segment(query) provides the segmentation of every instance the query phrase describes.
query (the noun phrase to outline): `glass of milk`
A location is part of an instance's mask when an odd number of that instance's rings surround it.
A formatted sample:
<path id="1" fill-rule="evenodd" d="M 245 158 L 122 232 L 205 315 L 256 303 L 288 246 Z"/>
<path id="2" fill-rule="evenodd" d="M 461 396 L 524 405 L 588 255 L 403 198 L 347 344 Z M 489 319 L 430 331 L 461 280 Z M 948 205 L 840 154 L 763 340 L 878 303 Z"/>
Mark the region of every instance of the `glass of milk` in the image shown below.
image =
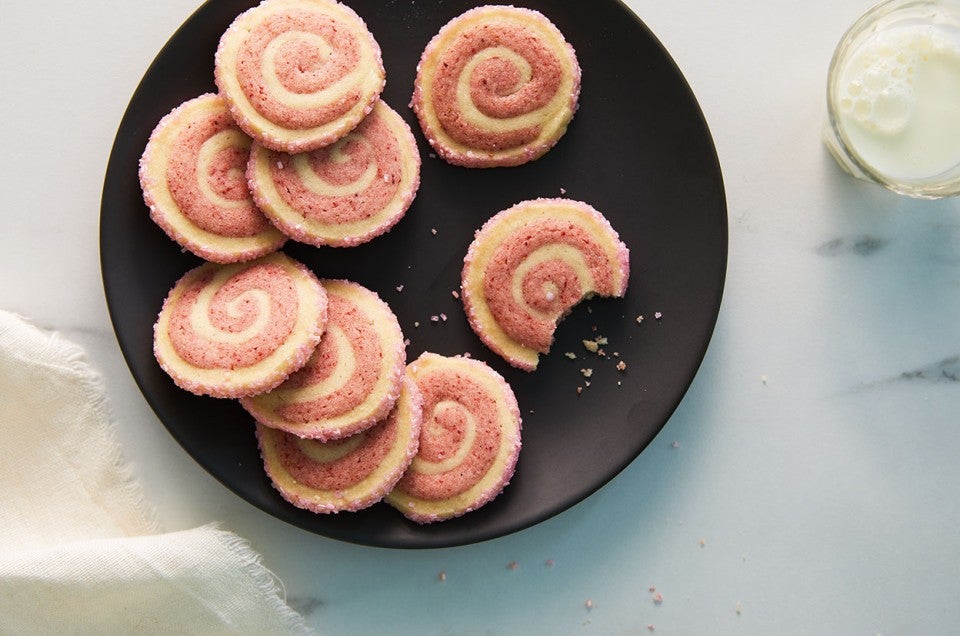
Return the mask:
<path id="1" fill-rule="evenodd" d="M 847 32 L 839 43 L 830 65 L 827 91 L 828 119 L 824 132 L 824 141 L 839 163 L 853 175 L 882 185 L 898 193 L 921 198 L 939 198 L 960 194 L 960 0 L 887 0 L 869 10 Z"/>

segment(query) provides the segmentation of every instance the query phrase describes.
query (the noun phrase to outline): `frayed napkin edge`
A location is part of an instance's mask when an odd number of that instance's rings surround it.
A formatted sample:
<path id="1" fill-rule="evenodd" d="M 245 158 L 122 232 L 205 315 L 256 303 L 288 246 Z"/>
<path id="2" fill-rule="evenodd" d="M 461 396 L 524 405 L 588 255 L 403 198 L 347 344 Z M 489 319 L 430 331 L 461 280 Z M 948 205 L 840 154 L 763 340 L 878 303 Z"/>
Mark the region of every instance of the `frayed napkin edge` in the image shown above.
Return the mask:
<path id="1" fill-rule="evenodd" d="M 250 578 L 266 600 L 271 609 L 275 611 L 291 634 L 298 636 L 316 636 L 317 632 L 307 625 L 303 616 L 288 606 L 286 595 L 286 589 L 281 579 L 265 566 L 259 553 L 252 548 L 249 542 L 233 532 L 221 529 L 218 523 L 212 523 L 202 527 L 212 530 L 227 550 L 237 557 L 245 574 Z"/>

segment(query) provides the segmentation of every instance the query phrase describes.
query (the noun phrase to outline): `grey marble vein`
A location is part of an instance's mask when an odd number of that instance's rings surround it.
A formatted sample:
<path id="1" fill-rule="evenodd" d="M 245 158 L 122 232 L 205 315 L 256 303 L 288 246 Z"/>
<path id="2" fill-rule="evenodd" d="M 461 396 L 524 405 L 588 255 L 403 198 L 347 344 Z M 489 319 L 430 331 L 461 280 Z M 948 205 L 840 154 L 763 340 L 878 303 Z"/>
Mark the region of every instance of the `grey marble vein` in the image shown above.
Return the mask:
<path id="1" fill-rule="evenodd" d="M 883 249 L 889 244 L 889 240 L 880 237 L 868 235 L 853 237 L 839 237 L 820 244 L 815 251 L 822 256 L 835 257 L 851 254 L 858 256 L 869 256 Z"/>
<path id="2" fill-rule="evenodd" d="M 904 380 L 920 380 L 940 382 L 960 382 L 960 355 L 956 355 L 944 359 L 938 362 L 918 369 L 905 372 L 900 375 L 897 379 Z"/>
<path id="3" fill-rule="evenodd" d="M 954 355 L 921 367 L 903 372 L 898 375 L 858 385 L 851 390 L 857 392 L 870 390 L 895 383 L 914 382 L 941 383 L 960 383 L 960 355 Z"/>

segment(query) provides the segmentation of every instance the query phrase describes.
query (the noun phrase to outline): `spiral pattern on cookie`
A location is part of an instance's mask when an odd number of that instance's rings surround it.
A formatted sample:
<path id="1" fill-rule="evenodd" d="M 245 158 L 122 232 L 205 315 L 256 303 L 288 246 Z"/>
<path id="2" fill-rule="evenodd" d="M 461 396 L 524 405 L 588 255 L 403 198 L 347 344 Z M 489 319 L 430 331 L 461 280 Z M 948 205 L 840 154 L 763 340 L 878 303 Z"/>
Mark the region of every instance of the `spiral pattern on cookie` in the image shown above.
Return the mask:
<path id="1" fill-rule="evenodd" d="M 154 352 L 161 366 L 180 387 L 197 394 L 233 398 L 259 393 L 273 388 L 304 365 L 318 344 L 327 321 L 327 295 L 310 269 L 278 252 L 247 263 L 224 265 L 207 263 L 190 271 L 179 280 L 166 298 L 154 329 Z"/>
<path id="2" fill-rule="evenodd" d="M 414 382 L 405 377 L 396 405 L 385 419 L 364 431 L 340 440 L 325 442 L 303 438 L 257 423 L 256 432 L 265 469 L 274 486 L 286 500 L 296 506 L 319 513 L 331 513 L 360 510 L 380 501 L 395 485 L 417 452 L 422 414 L 422 395 Z"/>
<path id="3" fill-rule="evenodd" d="M 392 409 L 399 393 L 406 363 L 404 338 L 397 319 L 389 306 L 372 291 L 356 283 L 342 280 L 322 280 L 328 301 L 328 318 L 325 332 L 318 346 L 305 366 L 273 391 L 241 400 L 242 405 L 263 425 L 292 433 L 298 436 L 326 441 L 352 435 L 373 425 Z"/>
<path id="4" fill-rule="evenodd" d="M 574 51 L 557 28 L 543 15 L 533 10 L 504 6 L 484 6 L 467 11 L 444 26 L 425 48 L 419 64 L 412 104 L 425 135 L 438 154 L 451 163 L 468 167 L 514 166 L 537 159 L 549 150 L 565 132 L 578 104 L 581 71 Z"/>
<path id="5" fill-rule="evenodd" d="M 259 5 L 239 15 L 222 36 L 215 57 L 215 79 L 220 92 L 230 104 L 232 113 L 239 126 L 262 145 L 275 150 L 295 153 L 319 148 L 334 142 L 355 127 L 371 109 L 384 87 L 385 75 L 379 46 L 361 18 L 350 8 L 333 0 L 266 0 Z"/>
<path id="6" fill-rule="evenodd" d="M 402 218 L 413 201 L 420 182 L 420 156 L 411 129 L 398 114 L 380 100 L 358 127 L 330 146 L 310 152 L 291 155 L 270 150 L 254 143 L 247 172 L 250 187 L 259 206 L 275 225 L 293 239 L 315 245 L 352 246 L 366 242 L 388 231 Z"/>
<path id="7" fill-rule="evenodd" d="M 513 391 L 504 379 L 483 362 L 463 357 L 447 357 L 425 352 L 407 368 L 423 395 L 423 419 L 417 456 L 386 500 L 410 519 L 420 523 L 429 523 L 459 516 L 483 506 L 500 494 L 513 475 L 521 445 L 521 417 Z"/>
<path id="8" fill-rule="evenodd" d="M 152 219 L 175 241 L 187 250 L 211 262 L 226 263 L 250 260 L 279 249 L 287 237 L 276 229 L 257 208 L 246 183 L 245 170 L 252 140 L 236 126 L 224 101 L 218 95 L 206 94 L 181 104 L 162 119 L 152 133 L 140 161 L 139 176 L 144 198 Z"/>
<path id="9" fill-rule="evenodd" d="M 514 366 L 529 371 L 537 367 L 539 353 L 549 352 L 558 321 L 586 296 L 618 297 L 625 295 L 629 273 L 629 252 L 605 217 L 586 203 L 564 199 L 538 199 L 520 203 L 492 217 L 477 233 L 466 254 L 462 276 L 462 298 L 469 322 L 484 343 Z"/>

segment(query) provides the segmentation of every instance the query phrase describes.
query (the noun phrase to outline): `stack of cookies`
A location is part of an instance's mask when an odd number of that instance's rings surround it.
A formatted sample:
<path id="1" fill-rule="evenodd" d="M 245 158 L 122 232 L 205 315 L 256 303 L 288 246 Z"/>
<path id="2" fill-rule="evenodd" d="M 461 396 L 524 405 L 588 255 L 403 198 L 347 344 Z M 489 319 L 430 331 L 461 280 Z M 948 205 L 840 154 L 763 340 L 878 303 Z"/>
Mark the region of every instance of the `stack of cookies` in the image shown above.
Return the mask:
<path id="1" fill-rule="evenodd" d="M 217 93 L 198 96 L 173 109 L 154 129 L 140 162 L 140 183 L 152 219 L 179 245 L 207 262 L 183 275 L 167 296 L 154 329 L 154 352 L 160 364 L 178 386 L 195 394 L 239 401 L 253 419 L 266 472 L 281 495 L 295 506 L 319 513 L 355 511 L 385 500 L 414 522 L 428 523 L 466 514 L 498 496 L 513 475 L 521 445 L 521 418 L 515 395 L 503 377 L 482 361 L 427 353 L 407 365 L 406 340 L 394 312 L 376 292 L 350 280 L 323 278 L 279 250 L 288 241 L 347 249 L 387 233 L 409 211 L 420 185 L 421 159 L 414 134 L 403 118 L 380 98 L 386 79 L 380 46 L 359 15 L 336 0 L 267 0 L 238 16 L 222 36 L 213 64 Z M 422 51 L 411 104 L 428 144 L 448 163 L 469 168 L 510 167 L 537 159 L 558 143 L 577 109 L 581 76 L 574 50 L 549 20 L 533 10 L 490 5 L 470 10 L 445 25 Z M 556 323 L 585 296 L 622 296 L 626 289 L 629 253 L 601 214 L 583 202 L 555 199 L 524 202 L 495 216 L 477 234 L 464 259 L 462 295 L 469 322 L 484 343 L 514 366 L 531 371 L 549 348 Z"/>

